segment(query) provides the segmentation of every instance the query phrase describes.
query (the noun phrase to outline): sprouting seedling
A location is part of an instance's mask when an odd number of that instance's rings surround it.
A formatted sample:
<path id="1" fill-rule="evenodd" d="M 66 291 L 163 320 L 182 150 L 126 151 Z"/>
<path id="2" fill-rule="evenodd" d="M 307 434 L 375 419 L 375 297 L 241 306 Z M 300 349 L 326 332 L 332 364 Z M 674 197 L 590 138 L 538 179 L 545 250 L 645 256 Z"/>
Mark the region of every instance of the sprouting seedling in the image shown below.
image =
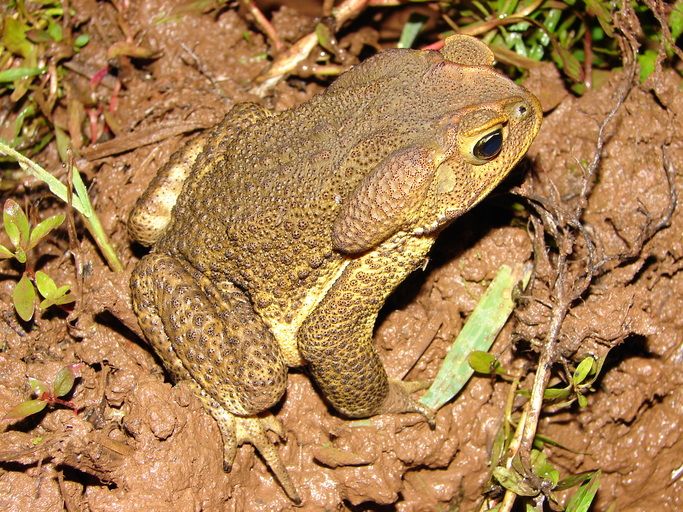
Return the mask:
<path id="1" fill-rule="evenodd" d="M 551 387 L 545 390 L 544 395 L 544 399 L 555 400 L 566 400 L 558 406 L 565 406 L 570 404 L 576 400 L 581 408 L 586 407 L 588 401 L 585 395 L 587 392 L 592 390 L 592 386 L 599 375 L 605 358 L 596 359 L 592 356 L 587 356 L 579 363 L 571 376 L 570 381 L 565 387 Z"/>
<path id="2" fill-rule="evenodd" d="M 70 194 L 70 190 L 55 177 L 39 165 L 4 143 L 0 140 L 0 154 L 4 154 L 16 160 L 20 167 L 27 173 L 44 182 L 52 193 L 66 203 L 70 204 L 73 208 L 81 214 L 85 227 L 90 232 L 110 267 L 113 271 L 118 272 L 122 271 L 123 267 L 114 249 L 109 242 L 103 227 L 92 205 L 85 185 L 75 165 L 70 167 L 73 194 Z"/>
<path id="3" fill-rule="evenodd" d="M 4 228 L 14 248 L 14 252 L 0 244 L 0 257 L 5 258 L 14 258 L 21 263 L 26 263 L 27 257 L 27 253 L 34 248 L 41 239 L 42 239 L 51 231 L 62 224 L 65 218 L 64 214 L 59 214 L 45 219 L 32 229 L 25 213 L 18 203 L 12 199 L 8 199 L 5 203 L 3 211 L 3 222 Z"/>
<path id="4" fill-rule="evenodd" d="M 587 512 L 599 488 L 600 471 L 587 471 L 560 479 L 560 473 L 550 462 L 544 452 L 533 449 L 530 454 L 531 474 L 526 471 L 518 455 L 514 457 L 510 467 L 500 466 L 494 468 L 493 476 L 498 483 L 518 496 L 528 497 L 534 499 L 541 495 L 550 502 L 552 510 L 564 510 L 568 512 Z M 568 499 L 566 509 L 560 506 L 561 501 L 557 493 L 579 485 L 578 490 Z M 536 508 L 528 504 L 526 510 L 542 510 L 543 508 Z"/>
<path id="5" fill-rule="evenodd" d="M 565 385 L 558 385 L 559 378 L 550 383 L 551 387 L 546 388 L 543 395 L 544 399 L 554 402 L 553 407 L 557 409 L 566 407 L 577 401 L 581 408 L 586 407 L 588 403 L 586 394 L 594 390 L 592 386 L 597 379 L 604 363 L 605 357 L 598 359 L 590 355 L 581 360 L 567 380 L 570 381 Z M 505 378 L 506 374 L 497 361 L 489 354 L 483 353 L 483 355 L 473 353 L 471 364 L 477 373 L 494 374 Z M 530 396 L 530 389 L 521 389 L 516 392 L 523 396 Z"/>
<path id="6" fill-rule="evenodd" d="M 27 216 L 19 204 L 12 199 L 8 199 L 5 203 L 3 210 L 3 225 L 12 246 L 12 250 L 0 244 L 0 259 L 9 259 L 13 258 L 25 266 L 22 276 L 12 292 L 12 301 L 18 315 L 25 321 L 30 321 L 34 314 L 37 295 L 36 288 L 43 298 L 38 307 L 43 311 L 54 305 L 62 305 L 70 303 L 75 300 L 74 294 L 70 293 L 68 285 L 57 286 L 53 279 L 41 270 L 33 274 L 30 256 L 31 250 L 53 230 L 61 225 L 65 218 L 64 214 L 60 214 L 49 217 L 32 228 Z"/>
<path id="7" fill-rule="evenodd" d="M 76 378 L 80 377 L 82 364 L 78 363 L 62 367 L 55 376 L 51 385 L 34 378 L 29 378 L 28 382 L 31 389 L 31 393 L 35 398 L 24 401 L 10 409 L 3 418 L 3 421 L 14 421 L 22 419 L 42 411 L 47 406 L 61 405 L 69 408 L 77 412 L 77 407 L 72 401 L 61 398 L 68 394 L 72 390 Z"/>

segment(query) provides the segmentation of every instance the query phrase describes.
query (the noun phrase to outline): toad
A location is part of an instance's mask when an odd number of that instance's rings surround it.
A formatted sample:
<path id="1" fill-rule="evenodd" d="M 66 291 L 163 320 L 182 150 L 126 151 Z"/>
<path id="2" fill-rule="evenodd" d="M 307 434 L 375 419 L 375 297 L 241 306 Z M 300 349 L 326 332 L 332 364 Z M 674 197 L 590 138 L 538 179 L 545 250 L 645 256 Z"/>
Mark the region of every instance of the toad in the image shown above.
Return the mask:
<path id="1" fill-rule="evenodd" d="M 384 413 L 418 412 L 432 422 L 434 415 L 410 395 L 420 385 L 389 379 L 371 341 L 377 314 L 390 293 L 423 262 L 440 231 L 487 195 L 523 156 L 540 128 L 542 113 L 537 98 L 493 68 L 494 53 L 477 39 L 457 34 L 447 39 L 442 51 L 386 50 L 344 73 L 321 94 L 296 108 L 276 113 L 254 103 L 237 104 L 218 126 L 187 144 L 158 173 L 131 213 L 128 229 L 135 240 L 155 248 L 136 265 L 131 278 L 132 303 L 143 332 L 175 381 L 186 381 L 218 423 L 223 439 L 225 464 L 228 469 L 240 444 L 248 441 L 258 449 L 292 500 L 300 501 L 298 492 L 265 430 L 283 431 L 268 409 L 280 400 L 285 390 L 288 367 L 305 366 L 331 406 L 346 417 L 361 418 Z"/>

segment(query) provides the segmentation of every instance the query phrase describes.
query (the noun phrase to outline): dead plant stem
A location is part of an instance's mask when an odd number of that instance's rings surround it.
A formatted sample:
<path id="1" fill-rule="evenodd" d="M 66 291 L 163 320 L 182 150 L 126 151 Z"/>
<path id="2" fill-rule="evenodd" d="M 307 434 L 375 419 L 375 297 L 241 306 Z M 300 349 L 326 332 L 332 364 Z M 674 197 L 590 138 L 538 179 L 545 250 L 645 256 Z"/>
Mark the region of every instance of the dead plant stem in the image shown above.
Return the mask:
<path id="1" fill-rule="evenodd" d="M 262 97 L 288 74 L 295 70 L 299 64 L 306 60 L 318 43 L 318 38 L 315 30 L 294 43 L 290 48 L 278 55 L 266 73 L 259 77 L 260 85 L 253 88 L 250 92 Z M 344 0 L 341 4 L 331 10 L 334 21 L 334 31 L 339 30 L 345 22 L 355 18 L 364 11 L 368 4 L 368 0 Z"/>
<path id="2" fill-rule="evenodd" d="M 606 129 L 621 108 L 633 86 L 636 70 L 635 57 L 637 49 L 632 38 L 626 37 L 627 47 L 631 53 L 625 57 L 626 72 L 613 106 L 600 123 L 591 162 L 584 170 L 584 177 L 579 198 L 573 211 L 566 211 L 541 198 L 529 198 L 543 222 L 533 222 L 536 237 L 543 237 L 543 231 L 538 232 L 539 227 L 548 231 L 556 240 L 558 252 L 555 262 L 551 287 L 552 304 L 550 324 L 542 346 L 529 400 L 525 407 L 508 452 L 506 467 L 510 467 L 515 456 L 519 457 L 523 467 L 531 469 L 531 451 L 543 409 L 544 394 L 550 378 L 552 369 L 558 359 L 558 343 L 563 323 L 573 304 L 585 293 L 608 259 L 604 258 L 598 259 L 596 246 L 589 232 L 581 222 L 595 183 L 606 140 Z M 584 240 L 587 252 L 581 276 L 571 277 L 570 258 L 575 252 L 578 236 Z M 499 512 L 510 512 L 516 500 L 516 494 L 508 488 L 500 505 Z M 545 261 L 549 262 L 544 247 Z"/>

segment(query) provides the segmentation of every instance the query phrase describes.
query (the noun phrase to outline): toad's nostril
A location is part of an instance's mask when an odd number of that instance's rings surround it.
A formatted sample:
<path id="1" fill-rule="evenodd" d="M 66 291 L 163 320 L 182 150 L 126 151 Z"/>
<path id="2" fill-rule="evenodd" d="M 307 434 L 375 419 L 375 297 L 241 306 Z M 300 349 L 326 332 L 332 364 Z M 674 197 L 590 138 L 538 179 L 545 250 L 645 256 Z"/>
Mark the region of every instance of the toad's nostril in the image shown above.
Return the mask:
<path id="1" fill-rule="evenodd" d="M 519 105 L 516 110 L 516 113 L 518 117 L 523 117 L 527 112 L 527 107 L 523 105 Z"/>

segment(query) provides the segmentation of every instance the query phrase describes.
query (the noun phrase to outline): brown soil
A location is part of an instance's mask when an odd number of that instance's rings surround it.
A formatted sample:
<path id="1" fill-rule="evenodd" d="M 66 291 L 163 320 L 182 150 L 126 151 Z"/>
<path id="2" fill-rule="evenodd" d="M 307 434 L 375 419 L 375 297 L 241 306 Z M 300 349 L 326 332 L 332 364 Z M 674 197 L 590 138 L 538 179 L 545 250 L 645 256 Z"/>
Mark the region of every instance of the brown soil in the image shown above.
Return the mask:
<path id="1" fill-rule="evenodd" d="M 58 282 L 69 282 L 83 295 L 74 313 L 44 315 L 30 328 L 14 319 L 9 295 L 15 272 L 8 267 L 0 291 L 4 312 L 0 327 L 4 348 L 0 355 L 0 415 L 28 396 L 27 376 L 50 381 L 61 366 L 82 361 L 84 368 L 72 397 L 80 413 L 58 407 L 11 425 L 0 436 L 0 511 L 287 510 L 295 509 L 250 445 L 241 447 L 231 473 L 223 472 L 219 428 L 185 386 L 172 386 L 142 339 L 128 306 L 127 275 L 112 275 L 87 237 L 76 252 L 81 263 L 92 267 L 79 290 L 65 236 L 45 244 L 42 264 Z M 545 448 L 564 475 L 601 467 L 602 483 L 594 510 L 605 510 L 613 502 L 618 510 L 683 510 L 683 271 L 683 215 L 676 210 L 669 227 L 659 232 L 638 255 L 599 278 L 567 318 L 560 338 L 565 356 L 601 355 L 614 346 L 585 409 L 575 407 L 545 416 L 539 430 L 569 449 Z M 145 62 L 119 61 L 118 74 L 124 85 L 116 115 L 122 132 L 102 149 L 86 148 L 77 164 L 93 183 L 90 195 L 129 271 L 144 251 L 130 243 L 125 227 L 127 213 L 154 173 L 190 132 L 213 124 L 238 101 L 258 99 L 247 93 L 255 77 L 267 67 L 265 39 L 238 12 L 228 9 L 212 15 L 186 15 L 160 25 L 151 20 L 171 10 L 171 3 L 152 0 L 132 2 L 119 14 L 110 3 L 81 0 L 72 2 L 93 38 L 75 61 L 95 70 L 106 65 L 106 48 L 125 37 L 122 26 L 142 45 L 163 52 L 159 58 Z M 275 411 L 287 433 L 278 450 L 305 500 L 301 510 L 456 510 L 474 510 L 488 478 L 491 443 L 502 421 L 509 384 L 475 376 L 456 400 L 441 408 L 433 431 L 415 415 L 385 415 L 364 421 L 348 421 L 330 411 L 304 372 L 292 371 L 285 398 Z M 578 163 L 592 159 L 598 124 L 613 104 L 620 77 L 578 99 L 567 94 L 549 69 L 538 69 L 528 82 L 552 108 L 524 166 L 498 193 L 443 233 L 426 271 L 413 276 L 395 294 L 378 321 L 376 341 L 390 375 L 433 378 L 453 338 L 500 264 L 530 261 L 533 251 L 525 219 L 512 212 L 509 187 L 521 183 L 536 194 L 574 201 L 582 178 Z M 670 198 L 663 162 L 663 150 L 678 169 L 683 168 L 683 99 L 678 75 L 662 73 L 647 88 L 635 88 L 608 129 L 599 176 L 584 218 L 606 254 L 629 250 L 647 219 L 665 212 Z M 518 339 L 542 338 L 547 311 L 531 300 L 500 334 L 492 350 L 512 370 L 528 373 L 535 355 Z M 263 103 L 278 110 L 295 105 L 323 89 L 318 83 L 293 79 L 280 84 Z M 274 16 L 276 28 L 288 42 L 311 30 L 312 17 L 285 8 Z M 415 339 L 434 339 L 418 361 L 410 348 Z M 51 146 L 38 159 L 49 169 L 58 168 L 55 148 Z M 46 194 L 28 179 L 19 191 Z M 364 28 L 364 40 L 374 45 L 379 33 Z M 40 210 L 43 215 L 60 205 L 44 199 Z M 71 78 L 73 87 L 87 90 L 87 80 Z M 175 135 L 154 138 L 163 125 Z M 112 92 L 102 85 L 95 93 L 106 96 Z"/>

